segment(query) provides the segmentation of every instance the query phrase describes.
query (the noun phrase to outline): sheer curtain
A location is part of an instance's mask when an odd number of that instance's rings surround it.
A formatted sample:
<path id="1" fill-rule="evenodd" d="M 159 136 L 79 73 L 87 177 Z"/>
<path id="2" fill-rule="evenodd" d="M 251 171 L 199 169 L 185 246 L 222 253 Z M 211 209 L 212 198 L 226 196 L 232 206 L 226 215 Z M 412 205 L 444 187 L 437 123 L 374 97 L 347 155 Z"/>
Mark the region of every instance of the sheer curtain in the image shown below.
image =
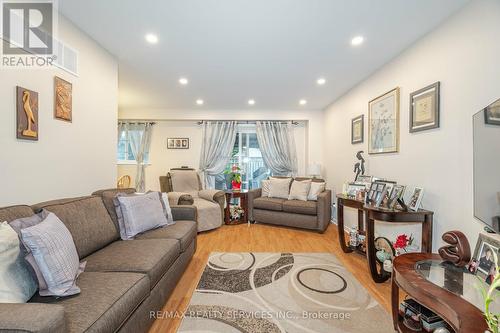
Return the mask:
<path id="1" fill-rule="evenodd" d="M 298 166 L 296 148 L 293 132 L 293 126 L 292 122 L 286 122 L 256 121 L 256 132 L 259 145 L 264 161 L 274 174 L 295 176 L 297 174 Z"/>
<path id="2" fill-rule="evenodd" d="M 203 122 L 203 138 L 199 169 L 203 172 L 205 188 L 208 189 L 213 189 L 215 186 L 215 176 L 223 172 L 230 159 L 232 150 L 235 143 L 237 131 L 237 122 L 233 121 L 219 121 L 215 122 Z"/>
<path id="3" fill-rule="evenodd" d="M 137 168 L 135 180 L 135 187 L 138 192 L 145 192 L 145 171 L 144 158 L 149 152 L 153 127 L 154 123 L 126 123 L 129 145 L 133 155 L 135 158 L 137 164 Z"/>

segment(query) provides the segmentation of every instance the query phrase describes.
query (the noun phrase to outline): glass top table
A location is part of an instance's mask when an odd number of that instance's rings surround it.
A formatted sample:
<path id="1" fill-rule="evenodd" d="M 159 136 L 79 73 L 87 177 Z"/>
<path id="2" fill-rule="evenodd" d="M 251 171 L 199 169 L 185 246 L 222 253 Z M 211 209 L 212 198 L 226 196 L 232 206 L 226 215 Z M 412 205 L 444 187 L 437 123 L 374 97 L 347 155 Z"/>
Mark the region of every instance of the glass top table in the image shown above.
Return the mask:
<path id="1" fill-rule="evenodd" d="M 416 263 L 415 268 L 416 271 L 427 280 L 436 285 L 462 298 L 472 304 L 480 310 L 484 312 L 484 301 L 480 292 L 481 285 L 487 289 L 490 287 L 479 277 L 471 273 L 466 269 L 457 267 L 450 263 L 437 260 L 424 260 Z M 490 306 L 490 310 L 494 313 L 500 313 L 500 303 L 497 301 Z M 498 290 L 496 294 L 500 294 Z"/>

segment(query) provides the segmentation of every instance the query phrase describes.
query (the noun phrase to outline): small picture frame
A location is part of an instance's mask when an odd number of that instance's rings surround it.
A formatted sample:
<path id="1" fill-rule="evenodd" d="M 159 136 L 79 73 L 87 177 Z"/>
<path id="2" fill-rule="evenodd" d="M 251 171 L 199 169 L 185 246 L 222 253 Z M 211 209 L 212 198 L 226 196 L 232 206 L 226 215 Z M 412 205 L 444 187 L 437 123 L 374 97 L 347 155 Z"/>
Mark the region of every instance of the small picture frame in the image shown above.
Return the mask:
<path id="1" fill-rule="evenodd" d="M 403 197 L 405 190 L 406 187 L 402 185 L 394 185 L 389 195 L 388 202 L 388 208 L 393 209 L 395 208 L 398 202 L 398 199 L 400 199 Z"/>
<path id="2" fill-rule="evenodd" d="M 440 83 L 439 81 L 410 94 L 410 124 L 409 128 L 411 133 L 433 129 L 440 127 Z"/>
<path id="3" fill-rule="evenodd" d="M 499 99 L 484 109 L 485 117 L 485 123 L 491 125 L 496 125 L 500 126 L 500 99 Z"/>
<path id="4" fill-rule="evenodd" d="M 475 248 L 473 259 L 476 262 L 474 266 L 476 272 L 479 277 L 484 280 L 487 284 L 491 284 L 491 279 L 495 272 L 495 259 L 494 252 L 497 256 L 497 261 L 500 254 L 500 240 L 492 237 L 485 234 L 480 234 Z M 473 271 L 470 269 L 471 273 Z"/>
<path id="5" fill-rule="evenodd" d="M 189 140 L 189 138 L 167 138 L 167 149 L 189 149 L 190 145 Z"/>
<path id="6" fill-rule="evenodd" d="M 349 183 L 348 186 L 347 191 L 347 195 L 351 197 L 356 197 L 358 193 L 358 192 L 362 191 L 366 189 L 366 186 L 363 184 L 353 183 Z"/>
<path id="7" fill-rule="evenodd" d="M 424 189 L 419 187 L 415 187 L 410 198 L 408 206 L 409 209 L 414 211 L 418 211 L 421 205 L 421 202 L 423 197 Z"/>
<path id="8" fill-rule="evenodd" d="M 363 143 L 364 141 L 364 115 L 361 115 L 357 117 L 352 119 L 351 130 L 351 143 L 354 144 Z"/>

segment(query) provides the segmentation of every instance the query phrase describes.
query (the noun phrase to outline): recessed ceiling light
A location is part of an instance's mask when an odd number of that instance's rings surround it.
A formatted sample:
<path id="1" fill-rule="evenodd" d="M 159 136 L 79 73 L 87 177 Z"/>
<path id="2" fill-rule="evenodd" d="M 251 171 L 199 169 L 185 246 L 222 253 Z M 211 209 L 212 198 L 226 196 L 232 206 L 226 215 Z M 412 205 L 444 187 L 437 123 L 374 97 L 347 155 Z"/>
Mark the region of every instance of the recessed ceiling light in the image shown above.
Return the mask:
<path id="1" fill-rule="evenodd" d="M 364 41 L 364 37 L 362 36 L 358 36 L 354 37 L 351 41 L 351 45 L 353 46 L 357 46 L 361 45 Z"/>
<path id="2" fill-rule="evenodd" d="M 204 100 L 200 99 L 197 99 L 196 102 L 197 105 L 203 105 L 204 104 Z"/>
<path id="3" fill-rule="evenodd" d="M 253 99 L 249 99 L 248 102 L 249 105 L 255 105 L 255 100 Z"/>
<path id="4" fill-rule="evenodd" d="M 156 44 L 158 43 L 158 39 L 157 35 L 149 33 L 150 34 L 146 34 L 145 37 L 146 41 L 151 44 Z"/>
<path id="5" fill-rule="evenodd" d="M 306 105 L 307 104 L 307 100 L 303 99 L 302 98 L 299 102 L 300 105 Z"/>
<path id="6" fill-rule="evenodd" d="M 182 76 L 179 80 L 179 83 L 182 85 L 187 85 L 189 81 L 188 80 L 187 78 L 183 77 Z"/>
<path id="7" fill-rule="evenodd" d="M 318 78 L 316 82 L 318 86 L 319 85 L 324 85 L 326 83 L 326 79 L 324 78 Z"/>

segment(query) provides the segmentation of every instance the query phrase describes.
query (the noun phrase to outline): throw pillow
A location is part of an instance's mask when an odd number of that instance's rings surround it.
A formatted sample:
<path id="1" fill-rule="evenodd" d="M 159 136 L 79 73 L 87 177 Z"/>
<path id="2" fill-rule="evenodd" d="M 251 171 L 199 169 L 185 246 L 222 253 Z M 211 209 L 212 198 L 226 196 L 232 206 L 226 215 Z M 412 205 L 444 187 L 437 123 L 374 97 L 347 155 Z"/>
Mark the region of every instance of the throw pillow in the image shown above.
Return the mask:
<path id="1" fill-rule="evenodd" d="M 167 215 L 162 202 L 160 192 L 150 192 L 145 194 L 135 194 L 129 195 L 121 193 L 117 194 L 114 200 L 120 231 L 120 235 L 123 240 L 129 240 L 134 238 L 137 234 L 163 226 L 168 225 Z"/>
<path id="2" fill-rule="evenodd" d="M 80 293 L 80 289 L 76 284 L 77 278 L 84 268 L 86 263 L 80 264 L 78 254 L 71 234 L 62 221 L 54 213 L 49 213 L 47 217 L 40 223 L 30 227 L 25 228 L 21 230 L 21 235 L 23 243 L 32 254 L 34 261 L 26 258 L 28 262 L 37 273 L 40 296 L 56 296 L 60 297 L 74 295 Z"/>
<path id="3" fill-rule="evenodd" d="M 311 184 L 308 196 L 308 200 L 317 201 L 318 199 L 318 195 L 324 191 L 325 191 L 326 183 L 324 182 L 311 182 Z"/>
<path id="4" fill-rule="evenodd" d="M 270 180 L 269 193 L 269 197 L 276 198 L 288 199 L 290 188 L 290 183 L 292 179 L 293 178 L 271 178 Z"/>
<path id="5" fill-rule="evenodd" d="M 264 197 L 269 197 L 270 181 L 271 180 L 267 179 L 261 181 L 261 187 L 262 191 L 261 196 Z"/>
<path id="6" fill-rule="evenodd" d="M 167 193 L 161 193 L 161 200 L 167 219 L 167 225 L 171 225 L 175 224 L 175 223 L 171 209 Z"/>
<path id="7" fill-rule="evenodd" d="M 288 199 L 289 200 L 296 200 L 307 201 L 311 185 L 311 180 L 307 180 L 301 181 L 294 180 L 291 187 L 290 192 Z"/>
<path id="8" fill-rule="evenodd" d="M 0 224 L 0 303 L 25 303 L 36 293 L 37 285 L 35 278 L 31 273 L 22 253 L 19 238 L 16 232 L 6 221 Z"/>

